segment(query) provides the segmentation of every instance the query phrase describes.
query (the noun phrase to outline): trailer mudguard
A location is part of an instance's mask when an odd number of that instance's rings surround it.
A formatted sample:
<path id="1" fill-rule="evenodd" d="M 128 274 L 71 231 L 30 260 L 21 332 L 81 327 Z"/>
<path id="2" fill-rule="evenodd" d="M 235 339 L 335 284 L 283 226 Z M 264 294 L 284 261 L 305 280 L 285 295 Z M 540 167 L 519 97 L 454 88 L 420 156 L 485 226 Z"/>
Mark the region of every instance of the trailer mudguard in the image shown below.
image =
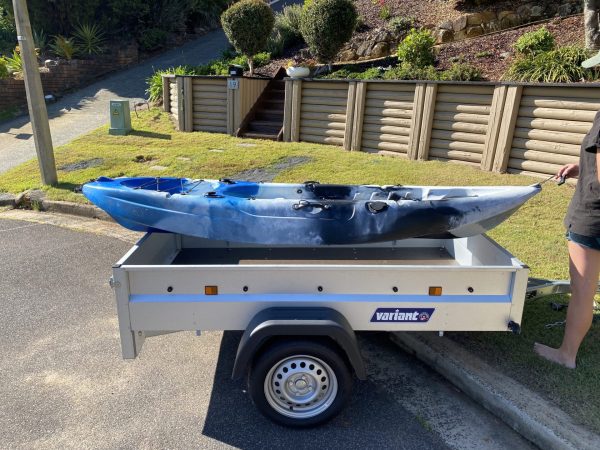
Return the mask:
<path id="1" fill-rule="evenodd" d="M 269 338 L 291 336 L 305 337 L 316 336 L 328 337 L 334 340 L 345 354 L 357 377 L 362 380 L 366 380 L 366 370 L 358 346 L 354 331 L 343 315 L 337 311 L 329 308 L 318 307 L 308 308 L 268 308 L 256 314 L 247 327 L 239 344 L 232 375 L 233 380 L 243 376 L 250 363 L 259 349 Z"/>

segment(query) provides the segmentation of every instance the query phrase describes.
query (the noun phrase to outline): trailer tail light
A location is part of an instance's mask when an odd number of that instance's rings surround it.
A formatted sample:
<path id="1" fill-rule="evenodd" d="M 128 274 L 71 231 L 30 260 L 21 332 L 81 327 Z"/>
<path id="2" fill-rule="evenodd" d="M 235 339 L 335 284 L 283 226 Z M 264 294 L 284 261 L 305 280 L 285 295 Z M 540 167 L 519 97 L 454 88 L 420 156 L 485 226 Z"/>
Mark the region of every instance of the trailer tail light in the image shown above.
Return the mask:
<path id="1" fill-rule="evenodd" d="M 218 286 L 205 286 L 205 295 L 218 295 Z"/>
<path id="2" fill-rule="evenodd" d="M 441 296 L 442 294 L 442 287 L 436 286 L 433 286 L 429 287 L 429 295 L 432 296 Z"/>

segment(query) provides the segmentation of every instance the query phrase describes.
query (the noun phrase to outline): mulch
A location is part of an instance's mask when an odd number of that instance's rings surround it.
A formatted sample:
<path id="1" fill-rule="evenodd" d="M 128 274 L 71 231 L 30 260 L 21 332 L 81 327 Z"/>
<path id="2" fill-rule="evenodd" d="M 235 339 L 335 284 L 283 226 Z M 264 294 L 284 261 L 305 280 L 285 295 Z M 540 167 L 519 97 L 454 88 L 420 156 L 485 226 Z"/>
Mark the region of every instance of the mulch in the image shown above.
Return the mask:
<path id="1" fill-rule="evenodd" d="M 498 82 L 511 63 L 514 57 L 513 43 L 523 34 L 537 29 L 544 25 L 554 35 L 557 46 L 574 45 L 584 45 L 583 17 L 580 15 L 562 19 L 556 19 L 548 23 L 531 25 L 516 29 L 482 36 L 475 38 L 439 46 L 438 61 L 437 68 L 444 69 L 449 68 L 453 62 L 459 59 L 471 64 L 480 69 L 485 79 Z"/>

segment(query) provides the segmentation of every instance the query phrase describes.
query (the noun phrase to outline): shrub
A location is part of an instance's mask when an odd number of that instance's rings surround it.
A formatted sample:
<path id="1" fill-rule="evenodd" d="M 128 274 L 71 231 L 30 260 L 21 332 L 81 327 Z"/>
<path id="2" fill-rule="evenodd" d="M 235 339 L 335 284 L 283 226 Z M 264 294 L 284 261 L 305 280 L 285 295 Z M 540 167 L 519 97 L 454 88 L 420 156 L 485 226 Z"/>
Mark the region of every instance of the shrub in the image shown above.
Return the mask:
<path id="1" fill-rule="evenodd" d="M 152 51 L 163 47 L 168 37 L 167 32 L 159 28 L 149 28 L 142 33 L 137 39 L 141 49 L 145 51 Z"/>
<path id="2" fill-rule="evenodd" d="M 267 44 L 267 49 L 272 55 L 277 56 L 283 54 L 284 50 L 289 47 L 304 42 L 300 30 L 300 24 L 302 9 L 301 5 L 291 5 L 284 8 L 282 12 L 275 14 L 275 21 L 273 30 Z"/>
<path id="3" fill-rule="evenodd" d="M 380 19 L 384 20 L 388 20 L 390 18 L 391 14 L 390 10 L 389 9 L 385 4 L 384 6 L 382 6 L 379 12 L 379 15 Z"/>
<path id="4" fill-rule="evenodd" d="M 438 80 L 440 76 L 433 65 L 425 66 L 415 66 L 406 62 L 404 62 L 399 65 L 385 72 L 383 76 L 384 79 L 395 80 Z"/>
<path id="5" fill-rule="evenodd" d="M 251 76 L 253 73 L 253 63 L 251 57 L 266 49 L 268 39 L 273 29 L 275 19 L 271 8 L 263 0 L 242 0 L 229 8 L 221 15 L 221 20 L 224 31 L 229 41 L 237 51 L 247 57 L 250 68 Z"/>
<path id="6" fill-rule="evenodd" d="M 506 80 L 534 82 L 577 82 L 583 80 L 588 80 L 597 79 L 600 74 L 599 69 L 584 69 L 580 64 L 589 57 L 589 52 L 584 48 L 573 46 L 565 46 L 558 49 L 540 53 L 529 57 L 524 56 L 516 59 L 509 68 L 502 78 Z"/>
<path id="7" fill-rule="evenodd" d="M 156 102 L 162 100 L 163 93 L 162 84 L 162 75 L 168 74 L 183 75 L 198 75 L 196 68 L 191 66 L 179 66 L 161 70 L 155 71 L 151 76 L 146 79 L 147 86 L 146 93 L 150 101 Z"/>
<path id="8" fill-rule="evenodd" d="M 330 63 L 341 48 L 351 37 L 356 25 L 357 13 L 354 3 L 350 0 L 317 0 L 303 10 L 301 22 L 301 33 L 312 54 L 319 62 Z"/>
<path id="9" fill-rule="evenodd" d="M 387 24 L 387 27 L 394 32 L 399 33 L 407 31 L 414 27 L 414 19 L 412 18 L 400 16 L 396 16 L 389 20 Z"/>
<path id="10" fill-rule="evenodd" d="M 417 30 L 413 28 L 410 31 L 408 35 L 400 44 L 397 52 L 399 60 L 415 67 L 426 67 L 432 65 L 435 59 L 433 49 L 435 43 L 435 39 L 429 30 Z"/>
<path id="11" fill-rule="evenodd" d="M 271 57 L 270 53 L 266 52 L 262 52 L 255 55 L 254 55 L 253 59 L 255 67 L 259 67 L 263 66 L 267 64 L 271 61 Z"/>
<path id="12" fill-rule="evenodd" d="M 22 72 L 23 70 L 23 62 L 21 54 L 15 49 L 12 53 L 12 57 L 8 56 L 3 59 L 6 61 L 6 66 L 9 73 Z"/>
<path id="13" fill-rule="evenodd" d="M 526 33 L 517 39 L 514 45 L 515 50 L 520 53 L 526 55 L 535 55 L 542 52 L 553 50 L 555 47 L 554 36 L 544 27 L 538 28 L 538 30 Z"/>
<path id="14" fill-rule="evenodd" d="M 16 36 L 16 32 L 13 20 L 1 6 L 0 8 L 0 54 L 5 53 L 9 53 L 15 46 L 17 41 Z"/>
<path id="15" fill-rule="evenodd" d="M 354 71 L 352 67 L 346 66 L 336 71 L 326 75 L 320 78 L 331 79 L 358 79 L 362 80 L 377 79 L 381 78 L 382 71 L 380 68 L 376 67 L 369 68 L 363 71 Z"/>
<path id="16" fill-rule="evenodd" d="M 289 5 L 284 8 L 282 12 L 276 15 L 276 23 L 279 16 L 279 22 L 283 25 L 296 31 L 300 40 L 302 37 L 300 31 L 301 24 L 302 10 L 302 6 L 298 5 Z"/>
<path id="17" fill-rule="evenodd" d="M 0 79 L 6 78 L 10 77 L 9 76 L 8 64 L 5 58 L 1 57 L 0 58 Z"/>
<path id="18" fill-rule="evenodd" d="M 97 24 L 81 24 L 76 26 L 74 35 L 78 48 L 80 52 L 89 55 L 99 54 L 104 51 L 105 37 L 104 33 Z"/>
<path id="19" fill-rule="evenodd" d="M 450 69 L 442 72 L 439 79 L 446 81 L 477 81 L 482 79 L 482 75 L 480 70 L 476 67 L 470 64 L 466 63 L 453 63 Z"/>
<path id="20" fill-rule="evenodd" d="M 50 45 L 50 47 L 56 56 L 61 57 L 67 60 L 71 60 L 76 55 L 77 50 L 74 39 L 70 38 L 60 35 L 54 37 L 54 41 Z"/>

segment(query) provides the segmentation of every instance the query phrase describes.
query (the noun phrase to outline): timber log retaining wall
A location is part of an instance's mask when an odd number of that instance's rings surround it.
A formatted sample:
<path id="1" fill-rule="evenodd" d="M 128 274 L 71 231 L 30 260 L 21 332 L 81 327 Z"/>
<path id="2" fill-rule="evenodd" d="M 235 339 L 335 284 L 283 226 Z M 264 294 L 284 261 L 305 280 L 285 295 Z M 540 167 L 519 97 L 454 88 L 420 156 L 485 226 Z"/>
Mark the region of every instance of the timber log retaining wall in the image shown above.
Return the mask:
<path id="1" fill-rule="evenodd" d="M 600 110 L 600 84 L 545 84 L 465 82 L 316 80 L 312 79 L 286 79 L 283 141 L 301 141 L 336 145 L 348 150 L 388 154 L 415 160 L 437 160 L 471 165 L 487 171 L 519 173 L 537 176 L 547 176 L 555 173 L 562 164 L 577 162 L 582 139 L 591 127 L 596 112 Z M 165 109 L 172 112 L 180 130 L 199 130 L 225 132 L 234 136 L 237 128 L 266 85 L 268 80 L 237 78 L 239 84 L 228 85 L 227 77 L 176 77 L 169 78 L 164 100 Z M 186 83 L 191 83 L 194 101 L 192 109 L 181 106 Z M 186 115 L 192 117 L 193 127 L 185 122 Z M 213 93 L 218 85 L 219 94 Z"/>
<path id="2" fill-rule="evenodd" d="M 225 76 L 187 76 L 163 75 L 163 109 L 172 114 L 178 130 L 183 131 L 200 131 L 224 133 L 235 135 L 243 119 L 250 110 L 268 83 L 269 79 L 261 78 L 249 78 L 243 77 L 229 78 Z"/>

